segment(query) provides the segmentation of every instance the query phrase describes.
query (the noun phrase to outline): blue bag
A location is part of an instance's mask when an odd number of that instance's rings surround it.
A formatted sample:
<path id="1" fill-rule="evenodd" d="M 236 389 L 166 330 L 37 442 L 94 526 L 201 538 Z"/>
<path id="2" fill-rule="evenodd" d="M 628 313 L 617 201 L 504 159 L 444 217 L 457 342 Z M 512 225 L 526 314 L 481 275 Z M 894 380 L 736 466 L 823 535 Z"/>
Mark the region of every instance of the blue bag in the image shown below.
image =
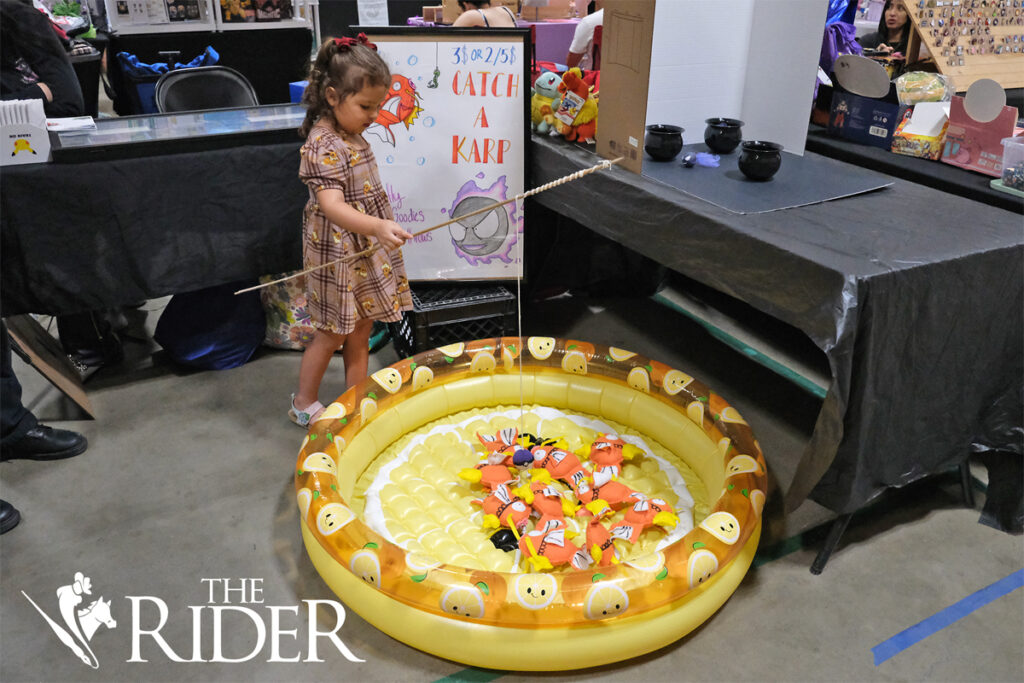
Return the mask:
<path id="1" fill-rule="evenodd" d="M 247 362 L 263 341 L 266 329 L 265 314 L 257 291 L 236 296 L 233 292 L 257 283 L 244 281 L 216 286 L 193 292 L 173 295 L 157 322 L 154 338 L 176 363 L 202 369 L 226 369 L 240 366 Z"/>

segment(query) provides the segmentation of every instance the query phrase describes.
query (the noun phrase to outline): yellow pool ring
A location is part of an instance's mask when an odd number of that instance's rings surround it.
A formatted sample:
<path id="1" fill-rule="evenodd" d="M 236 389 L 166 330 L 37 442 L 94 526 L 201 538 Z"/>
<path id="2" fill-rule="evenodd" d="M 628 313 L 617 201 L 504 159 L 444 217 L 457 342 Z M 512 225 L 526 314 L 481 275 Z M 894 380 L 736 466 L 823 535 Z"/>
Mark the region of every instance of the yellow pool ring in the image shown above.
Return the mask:
<path id="1" fill-rule="evenodd" d="M 419 354 L 376 373 L 340 397 L 311 428 L 299 451 L 295 481 L 304 543 L 317 571 L 349 608 L 392 637 L 435 655 L 474 666 L 518 670 L 567 670 L 610 663 L 650 652 L 677 640 L 706 620 L 727 600 L 747 572 L 757 546 L 766 489 L 765 460 L 748 424 L 735 409 L 699 381 L 677 370 L 628 351 L 574 340 L 506 337 L 450 345 Z M 678 456 L 699 476 L 711 498 L 710 513 L 682 538 L 640 562 L 536 574 L 508 573 L 440 564 L 415 553 L 409 554 L 367 526 L 349 507 L 358 478 L 382 451 L 406 433 L 444 416 L 472 408 L 517 404 L 521 401 L 600 416 L 647 434 Z M 535 601 L 533 587 L 545 588 L 543 603 Z"/>

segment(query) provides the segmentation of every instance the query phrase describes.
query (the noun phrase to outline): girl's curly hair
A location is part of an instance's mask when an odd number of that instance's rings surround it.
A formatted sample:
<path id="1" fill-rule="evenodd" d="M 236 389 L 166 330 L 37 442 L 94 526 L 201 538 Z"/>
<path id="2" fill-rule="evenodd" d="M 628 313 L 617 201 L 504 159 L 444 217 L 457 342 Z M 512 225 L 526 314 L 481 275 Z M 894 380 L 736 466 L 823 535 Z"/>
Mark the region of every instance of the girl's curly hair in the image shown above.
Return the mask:
<path id="1" fill-rule="evenodd" d="M 317 120 L 322 117 L 334 117 L 327 96 L 327 88 L 333 87 L 341 101 L 368 86 L 389 86 L 391 82 L 390 69 L 371 44 L 365 42 L 365 37 L 361 36 L 362 42 L 350 39 L 328 39 L 323 42 L 310 69 L 307 86 L 302 97 L 302 103 L 307 106 L 306 116 L 299 130 L 301 136 L 306 137 Z"/>

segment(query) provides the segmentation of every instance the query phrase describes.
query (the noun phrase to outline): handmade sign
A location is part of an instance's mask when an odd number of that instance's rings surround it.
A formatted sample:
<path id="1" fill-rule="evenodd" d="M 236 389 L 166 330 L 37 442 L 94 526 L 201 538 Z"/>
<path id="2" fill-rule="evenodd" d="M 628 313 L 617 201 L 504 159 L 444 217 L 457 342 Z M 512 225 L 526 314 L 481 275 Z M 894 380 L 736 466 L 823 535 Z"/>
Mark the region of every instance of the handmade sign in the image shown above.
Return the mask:
<path id="1" fill-rule="evenodd" d="M 472 212 L 481 212 L 450 224 L 447 230 L 418 235 L 403 252 L 410 280 L 464 280 L 509 279 L 522 276 L 523 209 L 512 202 L 500 208 L 497 204 L 522 192 L 526 184 L 525 150 L 529 132 L 528 32 L 517 29 L 479 31 L 365 27 L 366 32 L 392 71 L 392 87 L 376 121 L 364 134 L 372 147 L 398 223 L 412 233 Z"/>

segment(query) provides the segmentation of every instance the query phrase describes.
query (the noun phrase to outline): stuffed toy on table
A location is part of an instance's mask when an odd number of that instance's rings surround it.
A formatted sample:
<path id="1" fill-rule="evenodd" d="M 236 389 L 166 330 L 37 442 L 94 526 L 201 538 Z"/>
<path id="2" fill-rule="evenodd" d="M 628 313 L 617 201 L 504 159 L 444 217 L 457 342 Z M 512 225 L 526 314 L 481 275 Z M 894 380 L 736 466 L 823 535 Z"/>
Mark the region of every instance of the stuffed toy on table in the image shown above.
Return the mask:
<path id="1" fill-rule="evenodd" d="M 555 119 L 552 104 L 559 96 L 558 87 L 561 83 L 561 79 L 555 72 L 545 71 L 535 80 L 531 102 L 531 128 L 541 134 L 548 134 L 554 130 Z"/>
<path id="2" fill-rule="evenodd" d="M 562 82 L 558 85 L 559 97 L 553 104 L 556 131 L 570 141 L 594 142 L 597 128 L 598 100 L 582 77 L 582 71 L 575 66 L 562 76 Z"/>

